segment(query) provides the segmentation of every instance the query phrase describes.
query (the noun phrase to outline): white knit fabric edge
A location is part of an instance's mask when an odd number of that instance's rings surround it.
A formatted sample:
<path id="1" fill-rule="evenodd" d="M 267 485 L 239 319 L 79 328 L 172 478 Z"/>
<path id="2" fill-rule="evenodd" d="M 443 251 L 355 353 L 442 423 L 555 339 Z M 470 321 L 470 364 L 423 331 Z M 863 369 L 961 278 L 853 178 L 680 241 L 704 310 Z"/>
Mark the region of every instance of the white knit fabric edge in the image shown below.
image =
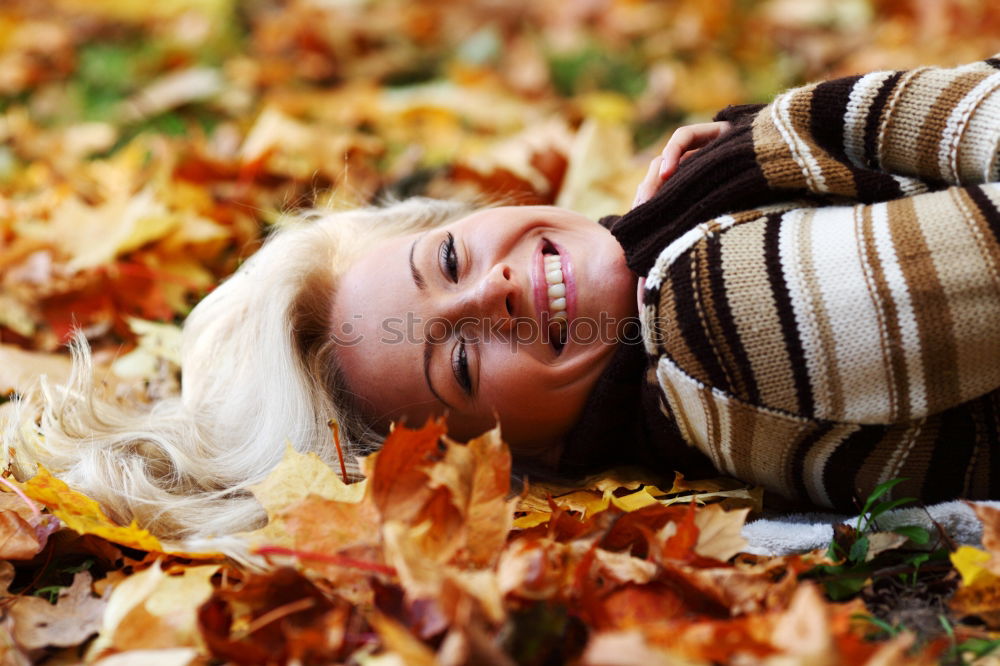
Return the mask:
<path id="1" fill-rule="evenodd" d="M 745 552 L 760 555 L 783 555 L 806 552 L 828 546 L 833 536 L 833 526 L 842 523 L 857 525 L 857 518 L 833 513 L 799 513 L 763 518 L 747 523 L 742 530 L 742 535 L 748 542 Z M 900 508 L 879 517 L 877 521 L 879 530 L 886 531 L 905 525 L 917 525 L 929 531 L 934 545 L 937 529 L 932 520 L 942 526 L 957 544 L 981 546 L 982 525 L 968 502 L 956 500 L 932 505 L 924 508 Z M 1000 501 L 984 501 L 975 503 L 1000 509 Z"/>

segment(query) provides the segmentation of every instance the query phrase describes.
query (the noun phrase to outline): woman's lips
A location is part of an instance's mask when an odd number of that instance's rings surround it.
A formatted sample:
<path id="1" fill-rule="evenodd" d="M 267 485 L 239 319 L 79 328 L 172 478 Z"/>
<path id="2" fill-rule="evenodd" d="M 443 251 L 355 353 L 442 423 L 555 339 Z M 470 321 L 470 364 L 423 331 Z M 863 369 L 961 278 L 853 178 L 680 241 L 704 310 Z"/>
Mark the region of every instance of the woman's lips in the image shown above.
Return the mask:
<path id="1" fill-rule="evenodd" d="M 565 248 L 543 237 L 534 254 L 531 278 L 539 327 L 539 331 L 544 331 L 545 341 L 553 348 L 557 355 L 562 355 L 569 340 L 570 323 L 576 311 L 576 285 L 572 262 Z"/>

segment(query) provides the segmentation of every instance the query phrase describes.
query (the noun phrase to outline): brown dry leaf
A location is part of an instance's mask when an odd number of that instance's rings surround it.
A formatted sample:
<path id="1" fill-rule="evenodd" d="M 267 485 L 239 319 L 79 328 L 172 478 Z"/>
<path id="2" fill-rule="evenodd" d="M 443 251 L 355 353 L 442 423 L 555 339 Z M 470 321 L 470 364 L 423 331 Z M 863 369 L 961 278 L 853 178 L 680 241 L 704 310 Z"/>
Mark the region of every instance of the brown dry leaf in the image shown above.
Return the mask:
<path id="1" fill-rule="evenodd" d="M 290 443 L 286 443 L 285 452 L 281 461 L 263 481 L 250 487 L 255 496 L 268 512 L 269 516 L 276 515 L 310 495 L 338 502 L 355 503 L 362 501 L 368 485 L 367 480 L 352 484 L 346 484 L 334 470 L 314 453 L 299 454 Z"/>
<path id="2" fill-rule="evenodd" d="M 100 659 L 94 662 L 95 666 L 193 666 L 204 663 L 204 659 L 197 649 L 180 647 L 155 650 L 133 650 L 128 652 L 116 653 Z"/>
<path id="3" fill-rule="evenodd" d="M 592 544 L 588 541 L 578 540 L 566 544 L 555 542 L 550 539 L 535 539 L 521 538 L 513 541 L 502 554 L 496 570 L 499 588 L 504 596 L 512 595 L 521 599 L 538 600 L 557 598 L 570 587 L 575 567 L 590 549 Z"/>
<path id="4" fill-rule="evenodd" d="M 602 631 L 593 635 L 587 645 L 582 662 L 586 666 L 692 666 L 705 663 L 700 660 L 690 660 L 676 654 L 668 653 L 648 642 L 641 629 L 637 628 L 624 631 Z"/>
<path id="5" fill-rule="evenodd" d="M 658 568 L 655 564 L 647 560 L 635 557 L 628 553 L 612 552 L 601 549 L 594 549 L 594 562 L 603 576 L 618 583 L 632 583 L 645 584 L 654 579 L 659 573 Z"/>
<path id="6" fill-rule="evenodd" d="M 528 529 L 548 521 L 553 509 L 550 500 L 561 509 L 579 512 L 585 520 L 611 506 L 626 512 L 632 512 L 657 504 L 665 506 L 687 504 L 693 501 L 698 504 L 717 503 L 728 509 L 748 508 L 752 511 L 761 511 L 763 504 L 763 493 L 761 488 L 748 488 L 741 482 L 725 478 L 688 482 L 678 472 L 670 491 L 663 491 L 644 470 L 623 468 L 585 479 L 576 487 L 547 483 L 530 485 L 522 496 L 517 508 L 520 514 L 514 522 L 514 528 Z"/>
<path id="7" fill-rule="evenodd" d="M 219 565 L 206 565 L 185 567 L 175 574 L 168 574 L 157 564 L 127 578 L 113 588 L 104 616 L 99 637 L 89 649 L 90 657 L 105 656 L 112 652 L 124 652 L 136 650 L 159 650 L 176 647 L 204 647 L 197 626 L 197 608 L 213 594 L 211 579 L 219 570 Z"/>
<path id="8" fill-rule="evenodd" d="M 384 551 L 387 563 L 394 567 L 399 577 L 402 587 L 414 598 L 434 598 L 439 594 L 445 579 L 445 563 L 452 551 L 437 552 L 429 553 L 422 547 L 422 543 L 429 532 L 433 531 L 435 526 L 429 521 L 412 527 L 397 521 L 387 521 L 382 526 L 382 534 L 384 541 Z M 444 560 L 438 558 L 445 554 Z"/>
<path id="9" fill-rule="evenodd" d="M 156 377 L 164 365 L 175 371 L 180 369 L 181 330 L 177 325 L 150 321 L 129 316 L 127 322 L 138 343 L 135 349 L 115 359 L 112 364 L 112 369 L 117 376 L 122 377 L 140 378 L 146 380 Z M 174 386 L 173 393 L 179 392 L 179 386 Z"/>
<path id="10" fill-rule="evenodd" d="M 984 549 L 993 555 L 984 566 L 995 575 L 1000 576 L 1000 510 L 980 503 L 971 503 L 972 507 L 983 526 L 982 544 Z"/>
<path id="11" fill-rule="evenodd" d="M 247 575 L 242 583 L 236 586 L 224 585 L 214 591 L 212 597 L 197 609 L 201 634 L 213 658 L 231 663 L 253 665 L 267 663 L 336 663 L 345 659 L 338 658 L 353 611 L 349 605 L 335 595 L 325 593 L 301 574 L 291 569 L 284 568 L 261 575 Z M 350 626 L 358 627 L 357 621 Z"/>
<path id="12" fill-rule="evenodd" d="M 464 543 L 463 560 L 474 566 L 487 566 L 495 562 L 513 524 L 513 501 L 508 498 L 510 489 L 511 455 L 501 436 L 499 428 L 494 428 L 464 445 L 448 441 L 444 458 L 429 470 L 430 487 L 445 487 L 450 491 L 452 503 L 464 518 Z"/>
<path id="13" fill-rule="evenodd" d="M 370 618 L 371 625 L 380 636 L 386 648 L 400 659 L 400 663 L 409 666 L 436 666 L 437 662 L 434 652 L 415 636 L 403 625 L 379 612 L 374 612 Z"/>
<path id="14" fill-rule="evenodd" d="M 45 375 L 53 383 L 64 383 L 69 377 L 71 368 L 69 359 L 64 355 L 28 351 L 9 345 L 0 344 L 0 395 L 4 395 L 17 391 L 26 391 L 35 385 L 41 375 Z"/>
<path id="15" fill-rule="evenodd" d="M 836 657 L 833 653 L 834 644 L 827 609 L 817 588 L 811 584 L 802 584 L 792 599 L 787 611 L 776 624 L 772 636 L 773 645 L 789 655 L 809 660 L 809 662 L 818 665 L 839 663 Z"/>
<path id="16" fill-rule="evenodd" d="M 58 520 L 50 514 L 42 514 L 38 508 L 16 494 L 5 489 L 0 494 L 0 559 L 17 560 L 30 560 L 45 547 L 49 536 L 61 526 Z"/>
<path id="17" fill-rule="evenodd" d="M 315 496 L 309 496 L 297 503 L 286 507 L 274 516 L 264 528 L 248 534 L 250 542 L 262 545 L 283 545 L 312 552 L 333 553 L 352 546 L 377 543 L 379 539 L 379 513 L 370 501 L 356 502 L 342 502 Z"/>
<path id="18" fill-rule="evenodd" d="M 728 511 L 717 505 L 709 505 L 695 512 L 694 522 L 699 531 L 697 542 L 694 547 L 694 551 L 701 556 L 715 559 L 724 562 L 743 550 L 747 546 L 747 542 L 742 536 L 741 532 L 750 509 L 743 509 Z"/>
<path id="19" fill-rule="evenodd" d="M 372 592 L 369 580 L 372 573 L 393 574 L 393 570 L 384 564 L 384 556 L 379 546 L 382 540 L 379 528 L 379 515 L 372 502 L 344 503 L 311 496 L 281 513 L 264 528 L 248 535 L 248 539 L 265 553 L 271 548 L 276 547 L 290 549 L 287 553 L 298 557 L 302 568 L 314 576 L 321 577 L 336 589 L 340 596 L 356 604 L 371 604 Z"/>
<path id="20" fill-rule="evenodd" d="M 336 472 L 314 453 L 300 454 L 288 442 L 282 460 L 263 481 L 250 488 L 267 512 L 269 520 L 267 525 L 246 535 L 250 542 L 259 546 L 284 546 L 314 552 L 334 552 L 360 542 L 377 542 L 377 513 L 370 501 L 365 501 L 368 480 L 346 485 Z"/>
<path id="21" fill-rule="evenodd" d="M 102 616 L 108 600 L 92 596 L 90 572 L 83 571 L 75 574 L 72 586 L 60 589 L 55 606 L 43 598 L 27 596 L 17 598 L 10 610 L 14 623 L 13 636 L 19 645 L 29 650 L 51 646 L 66 647 L 79 645 L 100 629 Z"/>
<path id="22" fill-rule="evenodd" d="M 908 538 L 902 535 L 891 532 L 876 532 L 868 535 L 869 547 L 865 560 L 867 562 L 872 560 L 881 553 L 898 548 L 907 542 Z"/>
<path id="23" fill-rule="evenodd" d="M 370 491 L 384 521 L 397 520 L 411 525 L 434 491 L 428 487 L 427 467 L 440 459 L 439 443 L 446 432 L 443 422 L 429 421 L 423 428 L 415 430 L 400 426 L 395 427 L 385 440 L 372 465 L 370 477 Z"/>
<path id="24" fill-rule="evenodd" d="M 90 169 L 105 189 L 102 204 L 92 205 L 75 196 L 68 197 L 53 213 L 48 229 L 49 239 L 68 258 L 67 268 L 73 272 L 108 264 L 120 255 L 162 238 L 178 226 L 178 219 L 170 214 L 158 197 L 153 186 L 136 187 L 144 175 L 143 164 L 147 158 L 148 147 L 136 141 L 109 161 L 92 163 Z"/>
<path id="25" fill-rule="evenodd" d="M 514 526 L 522 530 L 547 521 L 552 512 L 549 502 L 550 498 L 559 507 L 563 509 L 578 512 L 586 518 L 606 509 L 610 503 L 610 491 L 598 492 L 587 489 L 570 492 L 555 496 L 550 494 L 551 487 L 544 484 L 535 484 L 530 486 L 519 502 L 517 508 L 518 512 L 527 513 L 515 521 Z"/>
<path id="26" fill-rule="evenodd" d="M 546 118 L 495 144 L 484 146 L 478 151 L 461 158 L 455 176 L 459 180 L 472 177 L 463 174 L 461 170 L 467 168 L 479 175 L 479 181 L 484 188 L 503 184 L 503 191 L 511 193 L 521 189 L 525 195 L 536 197 L 544 203 L 552 203 L 566 173 L 567 157 L 574 138 L 564 119 Z M 505 176 L 510 182 L 502 182 Z"/>
<path id="27" fill-rule="evenodd" d="M 173 71 L 152 82 L 125 102 L 121 112 L 126 121 L 133 122 L 162 113 L 167 110 L 215 96 L 221 91 L 223 83 L 218 69 L 206 67 L 191 67 L 177 71 Z"/>
<path id="28" fill-rule="evenodd" d="M 680 472 L 675 472 L 673 482 L 671 488 L 667 492 L 670 494 L 674 494 L 692 491 L 696 493 L 710 493 L 745 488 L 746 484 L 730 477 L 717 477 L 709 479 L 689 480 Z"/>
<path id="29" fill-rule="evenodd" d="M 620 213 L 629 209 L 637 188 L 646 170 L 648 163 L 636 164 L 632 158 L 634 152 L 628 131 L 623 124 L 589 119 L 580 128 L 569 152 L 568 169 L 556 205 L 577 211 L 595 220 L 610 214 Z"/>
<path id="30" fill-rule="evenodd" d="M 383 152 L 383 142 L 369 135 L 340 129 L 319 127 L 304 123 L 284 113 L 279 108 L 269 107 L 260 114 L 241 147 L 240 156 L 244 162 L 262 161 L 269 172 L 294 179 L 307 180 L 318 174 L 323 175 L 328 183 L 339 183 L 346 175 L 346 168 L 351 162 L 352 154 L 375 157 Z"/>
<path id="31" fill-rule="evenodd" d="M 42 550 L 44 546 L 40 541 L 33 526 L 16 512 L 7 510 L 0 510 L 0 558 L 8 560 L 29 560 Z"/>

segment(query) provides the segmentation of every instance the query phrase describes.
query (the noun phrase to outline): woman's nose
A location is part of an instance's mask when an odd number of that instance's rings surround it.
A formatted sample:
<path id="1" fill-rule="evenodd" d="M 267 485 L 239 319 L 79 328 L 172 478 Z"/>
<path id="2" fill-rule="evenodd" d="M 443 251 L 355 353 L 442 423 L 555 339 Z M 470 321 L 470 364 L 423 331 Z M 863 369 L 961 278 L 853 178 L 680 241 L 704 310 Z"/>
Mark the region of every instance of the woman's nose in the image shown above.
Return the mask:
<path id="1" fill-rule="evenodd" d="M 469 284 L 468 288 L 462 296 L 456 317 L 472 317 L 482 320 L 489 320 L 493 323 L 506 325 L 515 313 L 517 298 L 517 286 L 512 279 L 511 268 L 507 264 L 497 263 L 477 279 Z"/>

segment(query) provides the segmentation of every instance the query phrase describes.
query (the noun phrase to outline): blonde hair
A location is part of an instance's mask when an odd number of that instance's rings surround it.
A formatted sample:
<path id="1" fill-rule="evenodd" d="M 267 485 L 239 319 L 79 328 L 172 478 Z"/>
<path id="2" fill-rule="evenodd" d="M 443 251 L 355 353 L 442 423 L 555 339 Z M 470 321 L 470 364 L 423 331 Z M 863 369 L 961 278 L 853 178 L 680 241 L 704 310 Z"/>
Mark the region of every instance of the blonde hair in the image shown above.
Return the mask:
<path id="1" fill-rule="evenodd" d="M 339 277 L 358 255 L 382 239 L 444 224 L 472 212 L 468 204 L 416 198 L 381 206 L 332 213 L 312 211 L 273 234 L 263 247 L 193 309 L 183 328 L 181 394 L 146 405 L 105 399 L 96 383 L 89 350 L 81 337 L 73 345 L 73 373 L 66 385 L 50 386 L 43 380 L 39 389 L 19 399 L 3 433 L 3 448 L 15 451 L 14 472 L 20 479 L 34 474 L 37 462 L 100 503 L 113 518 L 126 524 L 134 519 L 166 543 L 189 551 L 214 550 L 239 555 L 243 550 L 241 541 L 231 535 L 263 525 L 267 517 L 247 487 L 263 479 L 280 460 L 287 440 L 300 452 L 314 452 L 332 464 L 337 458 L 328 424 L 331 419 L 340 424 L 346 463 L 376 447 L 380 439 L 357 415 L 351 393 L 340 378 L 330 313 Z"/>

